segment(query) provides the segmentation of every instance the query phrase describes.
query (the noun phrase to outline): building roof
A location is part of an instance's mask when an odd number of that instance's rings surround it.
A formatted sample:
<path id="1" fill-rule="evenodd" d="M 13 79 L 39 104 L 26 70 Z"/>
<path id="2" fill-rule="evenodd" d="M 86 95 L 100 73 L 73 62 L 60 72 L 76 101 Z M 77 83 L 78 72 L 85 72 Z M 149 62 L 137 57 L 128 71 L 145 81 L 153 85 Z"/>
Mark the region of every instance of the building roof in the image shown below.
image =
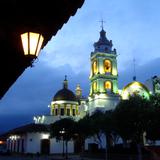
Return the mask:
<path id="1" fill-rule="evenodd" d="M 40 124 L 36 124 L 32 123 L 30 124 L 29 124 L 16 128 L 9 131 L 8 132 L 1 135 L 0 134 L 0 139 L 7 136 L 11 135 L 15 135 L 27 133 L 36 132 L 49 132 L 49 125 Z"/>
<path id="2" fill-rule="evenodd" d="M 65 24 L 69 19 L 72 15 L 73 17 L 79 7 L 80 9 L 84 2 L 84 0 L 53 0 L 55 1 L 47 0 L 43 1 L 35 0 L 1 0 L 0 3 L 1 8 L 0 11 L 0 17 L 1 21 L 0 26 L 0 46 L 1 44 L 0 71 L 1 75 L 0 82 L 0 100 L 3 96 L 11 86 L 24 71 L 27 67 L 31 66 L 33 59 L 27 58 L 23 55 L 23 50 L 20 35 L 25 32 L 31 31 L 32 32 L 41 33 L 44 38 L 44 42 L 42 48 L 46 45 L 51 38 L 56 35 L 57 31 L 62 28 L 63 24 Z"/>
<path id="3" fill-rule="evenodd" d="M 67 77 L 65 74 L 65 78 L 63 82 L 63 89 L 59 90 L 55 95 L 53 99 L 53 101 L 58 101 L 62 100 L 69 101 L 77 101 L 77 99 L 75 95 L 72 91 L 68 89 L 68 82 Z"/>
<path id="4" fill-rule="evenodd" d="M 65 88 L 64 88 L 60 90 L 55 94 L 55 95 L 53 99 L 53 101 L 58 101 L 62 100 L 71 101 L 77 101 L 75 94 L 70 90 Z"/>
<path id="5" fill-rule="evenodd" d="M 98 41 L 94 43 L 95 51 L 107 53 L 112 51 L 112 40 L 109 41 L 106 36 L 106 33 L 102 27 L 102 30 L 100 32 L 100 37 Z"/>
<path id="6" fill-rule="evenodd" d="M 142 83 L 138 81 L 134 81 L 129 83 L 122 89 L 125 90 L 130 87 L 134 85 L 135 86 L 141 86 L 143 88 L 149 93 L 149 91 L 147 87 Z"/>

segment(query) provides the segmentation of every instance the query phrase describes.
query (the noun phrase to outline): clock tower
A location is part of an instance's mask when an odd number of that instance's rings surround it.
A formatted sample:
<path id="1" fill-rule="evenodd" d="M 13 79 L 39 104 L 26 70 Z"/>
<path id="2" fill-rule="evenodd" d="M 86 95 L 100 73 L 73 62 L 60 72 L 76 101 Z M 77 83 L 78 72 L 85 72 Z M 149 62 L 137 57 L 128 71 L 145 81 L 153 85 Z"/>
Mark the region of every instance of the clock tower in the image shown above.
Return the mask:
<path id="1" fill-rule="evenodd" d="M 89 107 L 91 110 L 96 108 L 98 107 L 102 108 L 106 110 L 114 109 L 119 100 L 118 89 L 118 80 L 117 82 L 118 77 L 117 66 L 117 62 L 116 58 L 117 56 L 116 49 L 112 49 L 112 40 L 108 40 L 106 36 L 106 33 L 102 25 L 102 29 L 100 32 L 100 37 L 98 41 L 94 43 L 94 52 L 91 52 L 91 58 L 90 56 L 91 64 L 91 71 L 89 79 L 90 79 L 90 88 L 89 103 Z"/>

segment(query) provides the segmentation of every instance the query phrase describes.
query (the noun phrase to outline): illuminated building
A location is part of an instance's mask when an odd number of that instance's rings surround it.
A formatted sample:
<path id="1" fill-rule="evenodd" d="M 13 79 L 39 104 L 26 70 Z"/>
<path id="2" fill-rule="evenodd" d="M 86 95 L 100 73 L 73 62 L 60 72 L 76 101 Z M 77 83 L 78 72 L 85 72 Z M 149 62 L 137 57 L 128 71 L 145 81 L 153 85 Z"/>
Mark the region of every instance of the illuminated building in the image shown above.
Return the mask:
<path id="1" fill-rule="evenodd" d="M 116 49 L 112 49 L 112 41 L 107 39 L 106 34 L 102 26 L 102 30 L 100 32 L 100 37 L 98 41 L 99 42 L 94 43 L 94 52 L 91 52 L 91 64 L 90 83 L 90 90 L 89 101 L 88 105 L 91 113 L 93 111 L 97 108 L 101 108 L 105 110 L 107 110 L 114 109 L 118 102 L 120 97 L 119 98 L 118 91 L 118 80 L 117 63 L 117 59 L 116 61 L 117 56 Z"/>
<path id="2" fill-rule="evenodd" d="M 57 92 L 54 96 L 52 101 L 50 105 L 49 104 L 50 110 L 50 115 L 35 116 L 34 119 L 35 123 L 38 124 L 49 124 L 53 123 L 57 120 L 68 117 L 73 117 L 71 118 L 77 119 L 79 115 L 79 106 L 78 99 L 77 99 L 75 94 L 70 90 L 68 88 L 68 81 L 66 76 L 65 75 L 65 80 L 63 82 L 63 88 Z"/>
<path id="3" fill-rule="evenodd" d="M 159 93 L 160 95 L 160 77 L 156 76 L 155 76 L 151 77 L 151 78 L 146 80 L 145 83 L 145 84 L 148 88 L 149 89 L 151 94 L 154 94 Z"/>
<path id="4" fill-rule="evenodd" d="M 137 81 L 134 81 L 130 83 L 124 87 L 122 91 L 121 96 L 123 100 L 129 99 L 130 96 L 139 95 L 142 97 L 147 98 L 145 99 L 149 99 L 150 95 L 148 88 L 143 84 Z"/>

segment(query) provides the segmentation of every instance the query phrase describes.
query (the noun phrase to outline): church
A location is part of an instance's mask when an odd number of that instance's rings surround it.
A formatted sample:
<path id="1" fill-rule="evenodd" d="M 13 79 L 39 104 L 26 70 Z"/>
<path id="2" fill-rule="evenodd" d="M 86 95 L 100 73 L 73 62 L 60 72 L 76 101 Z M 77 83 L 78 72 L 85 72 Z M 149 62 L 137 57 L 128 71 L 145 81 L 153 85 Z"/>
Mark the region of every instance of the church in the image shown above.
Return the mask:
<path id="1" fill-rule="evenodd" d="M 69 83 L 66 75 L 62 84 L 62 88 L 55 94 L 49 106 L 50 110 L 50 115 L 38 115 L 33 117 L 34 123 L 29 124 L 9 131 L 3 135 L 3 138 L 5 134 L 5 139 L 7 149 L 11 152 L 20 153 L 32 153 L 34 154 L 39 153 L 46 154 L 61 153 L 65 146 L 61 140 L 58 141 L 54 138 L 50 138 L 50 125 L 58 120 L 68 117 L 78 120 L 84 117 L 87 113 L 92 114 L 96 109 L 105 110 L 113 110 L 121 99 L 128 99 L 132 95 L 136 93 L 146 98 L 149 98 L 150 94 L 160 93 L 160 77 L 155 76 L 147 80 L 144 84 L 140 82 L 136 81 L 136 78 L 122 89 L 118 89 L 118 79 L 117 56 L 117 51 L 113 47 L 112 40 L 107 40 L 106 33 L 102 24 L 102 28 L 100 32 L 100 36 L 98 41 L 94 43 L 94 50 L 95 51 L 91 52 L 90 59 L 91 64 L 90 73 L 89 80 L 90 78 L 90 93 L 85 99 L 82 95 L 82 90 L 79 84 L 76 86 L 75 93 L 69 89 Z M 75 153 L 76 149 L 74 141 L 69 141 L 68 148 L 68 153 Z M 88 149 L 89 143 L 93 143 L 92 139 L 86 140 L 85 149 Z"/>

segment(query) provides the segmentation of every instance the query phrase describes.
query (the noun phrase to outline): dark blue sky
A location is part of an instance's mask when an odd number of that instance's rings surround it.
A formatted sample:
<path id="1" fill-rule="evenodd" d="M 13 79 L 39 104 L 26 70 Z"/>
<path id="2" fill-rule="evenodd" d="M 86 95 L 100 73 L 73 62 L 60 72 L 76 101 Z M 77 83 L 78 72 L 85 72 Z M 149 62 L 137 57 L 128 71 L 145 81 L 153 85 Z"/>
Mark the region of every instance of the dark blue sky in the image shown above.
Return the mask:
<path id="1" fill-rule="evenodd" d="M 27 123 L 32 122 L 32 116 L 39 114 L 49 114 L 49 110 L 48 106 L 57 90 L 61 89 L 64 75 L 68 75 L 69 84 L 69 88 L 74 91 L 77 83 L 80 83 L 83 90 L 83 94 L 87 96 L 89 92 L 89 81 L 88 79 L 90 71 L 90 52 L 93 51 L 93 43 L 98 40 L 99 36 L 100 26 L 101 25 L 99 21 L 103 18 L 105 22 L 104 25 L 108 39 L 112 39 L 114 48 L 116 48 L 119 55 L 117 59 L 118 63 L 119 81 L 119 88 L 123 88 L 128 83 L 132 81 L 133 73 L 133 58 L 136 58 L 136 68 L 137 80 L 142 82 L 154 75 L 160 75 L 160 30 L 160 12 L 159 8 L 160 4 L 160 0 L 86 0 L 82 8 L 78 10 L 75 16 L 71 17 L 69 21 L 58 32 L 51 40 L 42 51 L 38 61 L 35 63 L 33 68 L 28 68 L 9 90 L 0 102 L 0 132 L 6 131 L 8 129 Z"/>

